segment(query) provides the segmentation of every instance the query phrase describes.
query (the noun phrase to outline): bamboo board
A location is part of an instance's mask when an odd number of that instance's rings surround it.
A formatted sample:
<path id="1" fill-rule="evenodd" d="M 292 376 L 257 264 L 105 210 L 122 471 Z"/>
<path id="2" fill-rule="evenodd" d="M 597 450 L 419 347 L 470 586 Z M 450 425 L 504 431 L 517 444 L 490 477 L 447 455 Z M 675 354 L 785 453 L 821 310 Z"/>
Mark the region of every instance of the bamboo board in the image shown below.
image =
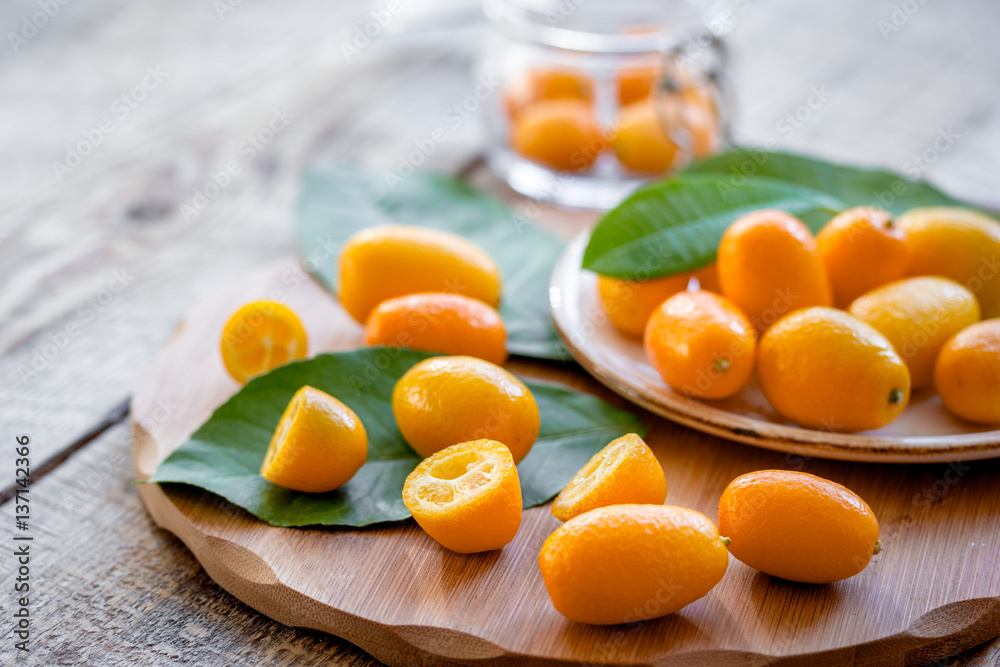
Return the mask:
<path id="1" fill-rule="evenodd" d="M 349 640 L 390 665 L 435 664 L 796 665 L 918 665 L 968 649 L 1000 633 L 1000 461 L 903 465 L 837 462 L 754 448 L 695 432 L 634 408 L 649 425 L 648 443 L 663 463 L 669 486 L 668 503 L 694 508 L 714 518 L 722 489 L 734 476 L 760 468 L 800 469 L 846 484 L 867 500 L 880 520 L 884 549 L 858 577 L 826 586 L 794 584 L 757 573 L 731 558 L 726 577 L 708 596 L 665 618 L 627 626 L 595 627 L 568 622 L 551 607 L 537 568 L 537 556 L 543 541 L 559 524 L 544 507 L 526 511 L 516 540 L 499 552 L 464 557 L 441 548 L 412 523 L 353 530 L 273 528 L 213 495 L 190 487 L 143 485 L 138 490 L 155 523 L 179 536 L 219 584 L 252 607 L 283 623 L 326 631 Z M 222 291 L 214 292 L 190 312 L 173 339 L 140 378 L 132 402 L 135 474 L 141 480 L 239 387 L 225 373 L 216 349 L 224 320 L 244 302 L 259 298 L 279 298 L 302 315 L 315 352 L 353 347 L 362 332 L 329 295 L 291 262 L 246 276 Z M 624 407 L 623 401 L 576 368 L 516 360 L 511 366 L 516 373 L 568 383 Z"/>

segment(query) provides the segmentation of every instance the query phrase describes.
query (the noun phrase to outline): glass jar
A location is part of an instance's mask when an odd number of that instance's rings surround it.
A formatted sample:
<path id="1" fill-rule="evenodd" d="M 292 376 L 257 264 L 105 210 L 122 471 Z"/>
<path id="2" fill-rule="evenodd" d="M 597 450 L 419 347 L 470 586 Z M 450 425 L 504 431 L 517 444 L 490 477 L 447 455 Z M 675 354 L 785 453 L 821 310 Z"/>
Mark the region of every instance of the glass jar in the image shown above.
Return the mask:
<path id="1" fill-rule="evenodd" d="M 714 6 L 697 0 L 484 0 L 484 12 L 497 29 L 478 60 L 476 76 L 500 85 L 487 107 L 489 133 L 488 164 L 496 174 L 522 195 L 568 207 L 605 209 L 613 207 L 638 186 L 721 149 L 728 137 L 723 90 L 724 46 L 708 28 Z"/>

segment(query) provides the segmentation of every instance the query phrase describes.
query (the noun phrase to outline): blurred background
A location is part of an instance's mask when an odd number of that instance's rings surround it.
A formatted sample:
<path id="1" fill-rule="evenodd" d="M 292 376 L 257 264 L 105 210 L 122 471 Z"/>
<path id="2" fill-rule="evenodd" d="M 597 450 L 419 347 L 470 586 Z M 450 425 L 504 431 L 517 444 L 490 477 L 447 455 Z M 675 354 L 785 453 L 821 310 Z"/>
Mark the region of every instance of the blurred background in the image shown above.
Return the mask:
<path id="1" fill-rule="evenodd" d="M 476 88 L 473 66 L 494 32 L 478 0 L 383 0 L 331 3 L 290 0 L 281 4 L 256 0 L 180 0 L 133 3 L 110 0 L 8 0 L 0 9 L 4 45 L 0 50 L 0 235 L 0 352 L 9 353 L 61 313 L 70 312 L 107 282 L 106 261 L 142 269 L 111 311 L 128 308 L 140 331 L 117 330 L 116 336 L 162 337 L 200 288 L 238 270 L 293 251 L 292 218 L 300 171 L 309 160 L 330 155 L 394 169 L 437 129 L 443 132 L 421 167 L 455 172 L 471 164 L 486 151 L 486 104 L 460 109 Z M 724 37 L 730 52 L 727 76 L 732 99 L 731 130 L 738 143 L 776 146 L 852 163 L 878 165 L 930 180 L 959 198 L 1000 205 L 995 156 L 1000 153 L 1000 80 L 994 67 L 1000 58 L 1000 4 L 991 2 L 727 0 L 704 13 L 703 26 Z M 208 201 L 204 187 L 221 179 L 233 159 L 240 170 Z M 564 0 L 548 4 L 569 15 L 593 0 Z"/>
<path id="2" fill-rule="evenodd" d="M 93 632 L 114 617 L 124 627 L 114 650 L 145 646 L 153 626 L 143 610 L 168 598 L 184 609 L 197 608 L 214 619 L 193 629 L 161 626 L 154 641 L 206 651 L 200 631 L 260 638 L 281 632 L 285 654 L 280 660 L 250 641 L 244 658 L 291 664 L 329 639 L 276 625 L 216 590 L 178 542 L 162 534 L 148 544 L 149 523 L 131 492 L 125 405 L 138 370 L 165 344 L 181 317 L 202 294 L 237 274 L 293 254 L 295 200 L 303 167 L 314 159 L 331 156 L 398 170 L 417 147 L 425 155 L 418 167 L 460 174 L 508 199 L 517 210 L 527 205 L 490 174 L 483 159 L 488 145 L 485 104 L 477 106 L 475 65 L 495 32 L 477 0 L 388 0 L 323 2 L 312 0 L 5 0 L 0 6 L 0 372 L 0 421 L 6 429 L 31 432 L 39 461 L 56 462 L 117 423 L 108 437 L 117 438 L 90 463 L 103 471 L 95 484 L 79 482 L 66 471 L 66 498 L 100 497 L 90 512 L 96 529 L 129 534 L 116 548 L 117 557 L 160 564 L 143 570 L 128 598 L 89 610 Z M 728 43 L 732 137 L 741 144 L 769 145 L 851 163 L 879 166 L 929 180 L 960 199 L 1000 208 L 999 39 L 1000 3 L 914 0 L 728 0 L 706 13 L 700 25 Z M 591 0 L 561 0 L 553 9 L 571 14 Z M 62 566 L 54 554 L 47 566 L 58 583 Z M 112 566 L 106 561 L 87 565 L 98 577 Z M 3 460 L 1 473 L 12 479 L 11 461 Z M 210 599 L 180 602 L 183 595 Z"/>

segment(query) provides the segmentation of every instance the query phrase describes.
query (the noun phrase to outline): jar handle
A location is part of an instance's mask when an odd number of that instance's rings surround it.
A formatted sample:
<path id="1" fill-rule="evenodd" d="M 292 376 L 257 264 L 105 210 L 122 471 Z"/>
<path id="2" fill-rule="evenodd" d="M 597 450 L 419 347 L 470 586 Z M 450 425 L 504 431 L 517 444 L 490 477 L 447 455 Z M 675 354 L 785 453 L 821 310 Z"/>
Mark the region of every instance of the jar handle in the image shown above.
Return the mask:
<path id="1" fill-rule="evenodd" d="M 666 135 L 681 148 L 672 169 L 678 169 L 718 151 L 721 147 L 731 143 L 729 101 L 724 80 L 728 58 L 728 51 L 722 39 L 706 30 L 701 36 L 681 42 L 662 52 L 663 60 L 662 73 L 654 90 L 654 103 L 661 126 Z M 708 63 L 697 68 L 687 65 L 706 51 L 713 57 Z"/>

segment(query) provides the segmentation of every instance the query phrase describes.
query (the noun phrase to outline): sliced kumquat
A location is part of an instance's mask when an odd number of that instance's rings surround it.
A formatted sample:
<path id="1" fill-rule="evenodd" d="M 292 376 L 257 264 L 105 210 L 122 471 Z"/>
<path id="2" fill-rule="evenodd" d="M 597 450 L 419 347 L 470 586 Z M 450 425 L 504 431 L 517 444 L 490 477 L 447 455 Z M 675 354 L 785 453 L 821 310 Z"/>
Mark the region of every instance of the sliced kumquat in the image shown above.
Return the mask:
<path id="1" fill-rule="evenodd" d="M 448 549 L 461 553 L 472 553 L 500 549 L 514 538 L 521 522 L 522 502 L 519 478 L 512 456 L 506 446 L 494 440 L 477 440 L 450 446 L 432 455 L 416 467 L 406 480 L 403 491 L 404 503 L 414 518 L 429 536 Z"/>
<path id="2" fill-rule="evenodd" d="M 223 362 L 227 370 L 236 381 L 244 383 L 251 377 L 268 371 L 296 359 L 305 359 L 308 349 L 308 340 L 304 327 L 296 314 L 291 309 L 277 302 L 261 300 L 244 305 L 229 319 L 223 330 L 220 347 Z"/>

